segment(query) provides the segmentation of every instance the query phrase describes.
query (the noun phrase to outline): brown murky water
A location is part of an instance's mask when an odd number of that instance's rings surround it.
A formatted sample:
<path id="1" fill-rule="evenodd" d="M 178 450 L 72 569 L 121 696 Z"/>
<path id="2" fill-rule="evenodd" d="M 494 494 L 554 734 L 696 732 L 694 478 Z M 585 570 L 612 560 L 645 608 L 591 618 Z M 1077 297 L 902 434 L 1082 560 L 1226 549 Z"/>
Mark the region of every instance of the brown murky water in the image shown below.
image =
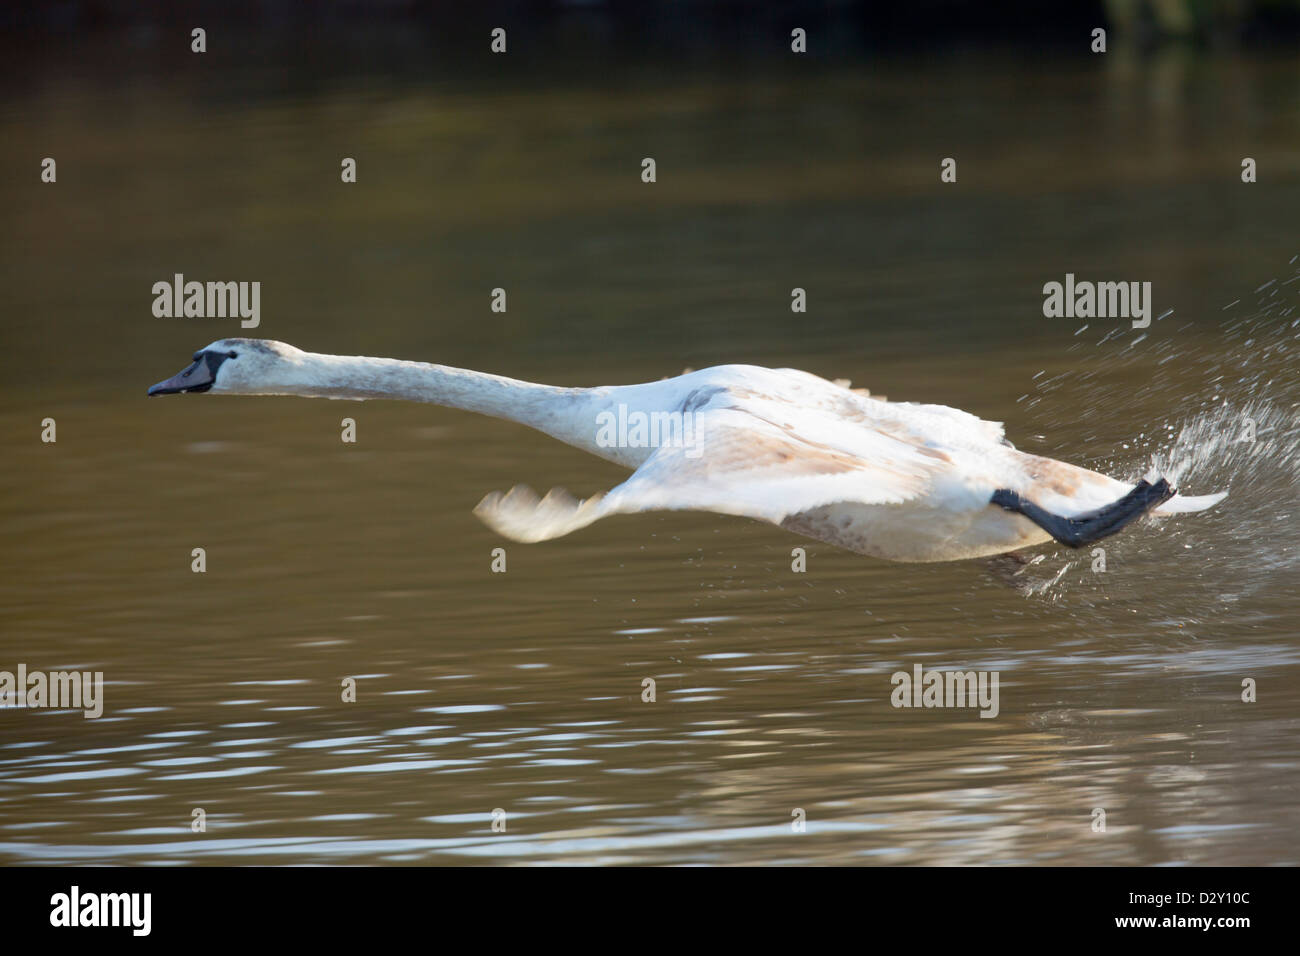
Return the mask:
<path id="1" fill-rule="evenodd" d="M 12 863 L 1298 863 L 1300 663 L 1296 634 L 1296 210 L 1300 196 L 1294 62 L 1115 57 L 1106 64 L 963 57 L 771 77 L 640 73 L 609 93 L 570 85 L 340 84 L 319 91 L 213 97 L 195 77 L 100 86 L 73 74 L 9 93 L 3 109 L 2 246 L 0 668 L 103 670 L 106 712 L 0 709 L 0 860 Z M 559 384 L 621 384 L 733 360 L 800 367 L 902 399 L 947 403 L 1002 421 L 1016 445 L 1135 477 L 1154 455 L 1173 455 L 1191 492 L 1232 491 L 1215 512 L 1145 525 L 1107 542 L 1104 574 L 1086 556 L 1044 547 L 1026 596 L 976 562 L 916 567 L 871 561 L 739 519 L 689 513 L 622 517 L 535 547 L 502 542 L 469 514 L 483 493 L 519 482 L 588 494 L 621 481 L 620 470 L 511 424 L 432 407 L 191 396 L 146 401 L 143 391 L 210 340 L 240 333 L 233 321 L 153 318 L 151 285 L 173 275 L 262 282 L 262 335 L 310 349 L 433 360 Z M 1159 320 L 1142 334 L 1117 322 L 1044 319 L 1041 286 L 1065 276 L 1152 281 Z M 891 708 L 891 673 L 918 665 L 1000 673 L 1000 714 Z M 58 185 L 41 185 L 33 171 L 44 154 L 58 158 Z M 1260 160 L 1260 184 L 1239 183 L 1241 155 Z M 1248 413 L 1262 426 L 1258 443 L 1232 438 Z M 358 184 L 338 182 L 340 156 L 358 157 Z M 937 182 L 941 157 L 958 158 L 958 184 Z M 789 313 L 791 287 L 808 289 L 808 315 Z M 658 184 L 639 182 L 642 156 L 658 158 Z M 339 441 L 343 415 L 358 420 L 357 444 Z M 495 286 L 508 289 L 508 313 L 487 308 Z M 808 571 L 791 572 L 793 546 L 808 547 Z M 39 440 L 44 417 L 57 420 L 57 444 Z M 508 572 L 491 573 L 491 550 L 503 545 Z M 207 549 L 207 573 L 191 573 L 194 547 Z M 1258 702 L 1241 703 L 1243 678 L 1258 682 Z"/>

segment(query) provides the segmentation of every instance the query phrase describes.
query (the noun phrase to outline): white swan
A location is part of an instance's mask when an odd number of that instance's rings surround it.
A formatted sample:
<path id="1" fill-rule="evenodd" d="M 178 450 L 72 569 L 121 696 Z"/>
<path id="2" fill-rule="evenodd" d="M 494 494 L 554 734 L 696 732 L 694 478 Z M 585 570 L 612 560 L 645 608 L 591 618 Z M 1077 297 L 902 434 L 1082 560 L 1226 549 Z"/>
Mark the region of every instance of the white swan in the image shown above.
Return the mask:
<path id="1" fill-rule="evenodd" d="M 192 366 L 149 389 L 148 395 L 189 392 L 423 401 L 518 421 L 607 460 L 635 469 L 627 482 L 582 502 L 557 489 L 541 499 L 525 488 L 487 495 L 474 512 L 507 538 L 530 543 L 561 536 L 609 515 L 657 510 L 699 510 L 755 518 L 856 552 L 899 561 L 942 561 L 996 554 L 1052 540 L 1077 548 L 1113 533 L 1143 514 L 1201 511 L 1227 495 L 1178 496 L 1165 478 L 1132 486 L 1078 466 L 1017 451 L 1004 439 L 1002 426 L 945 406 L 890 402 L 801 371 L 741 365 L 718 366 L 647 384 L 585 388 L 551 387 L 468 370 L 400 360 L 310 353 L 274 340 L 222 339 L 195 353 Z M 654 448 L 655 421 L 663 432 Z"/>

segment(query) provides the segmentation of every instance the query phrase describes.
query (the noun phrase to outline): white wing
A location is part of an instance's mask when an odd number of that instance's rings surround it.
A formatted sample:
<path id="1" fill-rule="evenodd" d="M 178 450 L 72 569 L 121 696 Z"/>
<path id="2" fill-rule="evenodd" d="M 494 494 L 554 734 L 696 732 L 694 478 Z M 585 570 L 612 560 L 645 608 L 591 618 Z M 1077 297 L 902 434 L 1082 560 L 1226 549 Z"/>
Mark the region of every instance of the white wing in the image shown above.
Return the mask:
<path id="1" fill-rule="evenodd" d="M 788 516 L 842 500 L 873 504 L 899 503 L 925 494 L 935 471 L 948 463 L 946 455 L 881 430 L 838 423 L 838 436 L 831 421 L 810 423 L 806 412 L 801 416 L 797 435 L 793 425 L 752 414 L 747 408 L 710 408 L 696 414 L 695 444 L 658 448 L 629 479 L 606 494 L 581 501 L 558 489 L 539 499 L 529 488 L 517 487 L 507 494 L 495 492 L 484 498 L 474 512 L 500 535 L 531 543 L 561 536 L 611 514 L 664 510 L 696 510 L 750 517 L 778 524 Z"/>

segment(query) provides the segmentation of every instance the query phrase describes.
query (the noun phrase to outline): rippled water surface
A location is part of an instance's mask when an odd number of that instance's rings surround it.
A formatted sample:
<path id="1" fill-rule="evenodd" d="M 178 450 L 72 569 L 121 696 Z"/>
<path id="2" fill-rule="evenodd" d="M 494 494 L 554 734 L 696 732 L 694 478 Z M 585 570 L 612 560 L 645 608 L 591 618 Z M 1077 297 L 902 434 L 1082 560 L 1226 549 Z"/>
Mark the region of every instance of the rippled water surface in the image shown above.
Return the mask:
<path id="1" fill-rule="evenodd" d="M 103 670 L 106 713 L 0 709 L 0 860 L 12 863 L 851 863 L 1248 864 L 1300 862 L 1296 506 L 1297 77 L 1294 62 L 1116 58 L 1108 66 L 989 57 L 757 76 L 642 72 L 605 90 L 574 84 L 345 81 L 274 90 L 255 72 L 237 95 L 214 96 L 199 77 L 142 75 L 105 87 L 69 74 L 9 91 L 0 119 L 5 158 L 0 409 L 0 668 Z M 1154 458 L 1176 469 L 1193 494 L 1229 488 L 1229 502 L 1207 514 L 1146 523 L 1107 542 L 1104 574 L 1089 555 L 1051 548 L 1010 585 L 981 562 L 894 566 L 739 519 L 688 513 L 618 517 L 544 545 L 504 543 L 469 513 L 482 494 L 521 482 L 589 494 L 620 482 L 621 470 L 512 424 L 430 406 L 202 396 L 145 400 L 144 387 L 178 370 L 197 346 L 239 331 L 232 321 L 153 318 L 151 285 L 174 274 L 262 282 L 262 335 L 315 350 L 433 360 L 558 384 L 621 384 L 733 360 L 802 368 L 900 399 L 948 403 L 1002 421 L 1017 446 L 1137 478 Z M 1152 282 L 1159 321 L 1141 333 L 1109 320 L 1044 319 L 1041 286 L 1066 274 Z M 1000 672 L 1000 714 L 892 708 L 890 674 L 915 666 Z M 1254 187 L 1238 181 L 1243 141 L 1268 170 Z M 58 157 L 58 186 L 36 183 L 31 155 Z M 939 158 L 959 157 L 959 183 L 938 183 Z M 343 155 L 360 157 L 357 185 L 337 182 Z M 639 182 L 642 156 L 658 157 L 659 183 Z M 788 310 L 793 286 L 809 290 L 806 316 Z M 358 443 L 340 442 L 341 417 L 357 419 Z M 505 315 L 487 308 L 495 286 L 510 294 Z M 1236 440 L 1246 416 L 1260 426 L 1256 443 Z M 505 545 L 508 571 L 491 573 L 492 549 Z M 794 546 L 808 547 L 807 572 L 791 571 Z M 57 444 L 39 440 L 44 417 L 57 420 Z M 1244 678 L 1258 682 L 1258 702 L 1240 701 Z M 207 573 L 190 571 L 195 547 L 206 549 Z"/>

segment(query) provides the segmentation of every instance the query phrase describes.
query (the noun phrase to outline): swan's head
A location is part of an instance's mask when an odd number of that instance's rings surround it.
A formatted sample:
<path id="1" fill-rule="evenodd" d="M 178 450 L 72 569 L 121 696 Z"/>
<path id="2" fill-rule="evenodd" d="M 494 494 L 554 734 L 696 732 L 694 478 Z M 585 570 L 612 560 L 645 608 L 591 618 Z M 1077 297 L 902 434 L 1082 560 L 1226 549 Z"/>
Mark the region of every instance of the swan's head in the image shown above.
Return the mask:
<path id="1" fill-rule="evenodd" d="M 148 388 L 148 396 L 188 392 L 209 392 L 231 394 L 268 394 L 293 382 L 304 352 L 286 343 L 270 340 L 239 338 L 229 338 L 216 341 L 193 354 L 191 364 L 170 378 Z"/>

